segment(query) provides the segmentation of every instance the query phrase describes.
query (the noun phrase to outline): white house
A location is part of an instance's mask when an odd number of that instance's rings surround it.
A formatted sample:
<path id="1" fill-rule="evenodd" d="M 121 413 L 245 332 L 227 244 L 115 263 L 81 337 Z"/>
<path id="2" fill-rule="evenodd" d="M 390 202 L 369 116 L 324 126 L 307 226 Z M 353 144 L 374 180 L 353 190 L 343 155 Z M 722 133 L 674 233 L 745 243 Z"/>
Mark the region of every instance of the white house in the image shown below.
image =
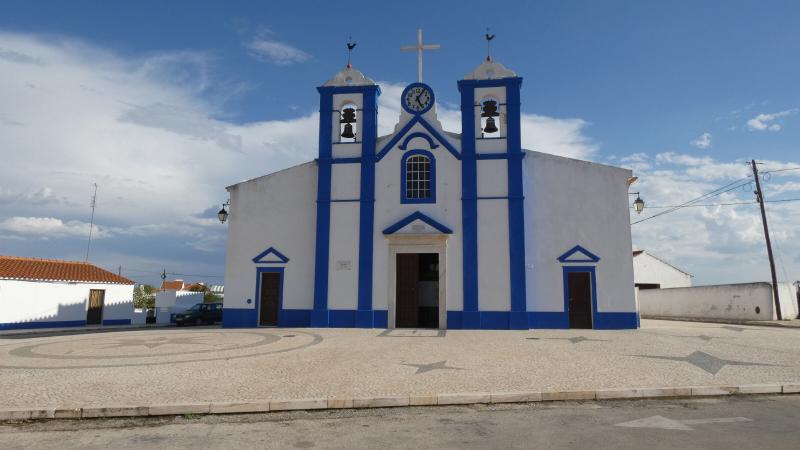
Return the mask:
<path id="1" fill-rule="evenodd" d="M 319 156 L 316 160 L 228 187 L 230 206 L 225 276 L 224 325 L 228 327 L 278 326 L 482 329 L 577 328 L 618 329 L 638 327 L 639 319 L 634 293 L 628 197 L 630 170 L 521 149 L 520 96 L 522 78 L 489 58 L 456 84 L 461 98 L 461 132 L 446 132 L 437 118 L 435 92 L 423 82 L 412 83 L 401 93 L 402 112 L 392 134 L 377 136 L 378 84 L 349 65 L 317 89 L 320 96 Z"/>
<path id="2" fill-rule="evenodd" d="M 0 329 L 44 328 L 95 325 L 129 325 L 133 316 L 133 281 L 85 262 L 78 262 L 6 256 L 0 256 Z"/>
<path id="3" fill-rule="evenodd" d="M 650 254 L 643 250 L 634 250 L 633 255 L 634 285 L 640 289 L 656 289 L 684 287 L 692 287 L 692 275 L 655 256 Z"/>

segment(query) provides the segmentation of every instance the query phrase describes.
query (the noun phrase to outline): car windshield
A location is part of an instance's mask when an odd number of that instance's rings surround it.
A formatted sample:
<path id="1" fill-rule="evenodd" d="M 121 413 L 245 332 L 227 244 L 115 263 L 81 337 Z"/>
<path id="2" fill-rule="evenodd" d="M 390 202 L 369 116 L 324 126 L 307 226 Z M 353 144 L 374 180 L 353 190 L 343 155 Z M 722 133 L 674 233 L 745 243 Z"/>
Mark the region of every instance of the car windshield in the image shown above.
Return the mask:
<path id="1" fill-rule="evenodd" d="M 189 308 L 187 311 L 196 311 L 200 310 L 201 305 L 200 304 L 196 304 Z"/>

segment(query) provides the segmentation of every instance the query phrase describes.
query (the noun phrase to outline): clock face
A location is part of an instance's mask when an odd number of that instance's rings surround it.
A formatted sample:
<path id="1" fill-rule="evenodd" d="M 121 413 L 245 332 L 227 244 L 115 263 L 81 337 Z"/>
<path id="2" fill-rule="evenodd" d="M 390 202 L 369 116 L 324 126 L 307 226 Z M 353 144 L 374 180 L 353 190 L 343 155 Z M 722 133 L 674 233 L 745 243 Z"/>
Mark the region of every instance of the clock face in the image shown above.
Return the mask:
<path id="1" fill-rule="evenodd" d="M 409 112 L 413 114 L 419 114 L 427 111 L 431 107 L 433 100 L 433 93 L 429 87 L 420 83 L 416 83 L 407 87 L 403 94 L 403 107 Z"/>

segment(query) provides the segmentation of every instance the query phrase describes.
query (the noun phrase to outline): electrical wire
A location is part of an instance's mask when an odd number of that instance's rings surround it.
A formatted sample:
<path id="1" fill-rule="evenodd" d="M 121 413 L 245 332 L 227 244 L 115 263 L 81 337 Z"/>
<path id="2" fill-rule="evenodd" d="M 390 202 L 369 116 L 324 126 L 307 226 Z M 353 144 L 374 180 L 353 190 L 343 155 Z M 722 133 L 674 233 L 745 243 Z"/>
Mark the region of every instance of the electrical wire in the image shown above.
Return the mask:
<path id="1" fill-rule="evenodd" d="M 749 176 L 735 181 L 688 201 L 684 203 L 670 208 L 645 218 L 631 223 L 633 225 L 676 211 L 696 202 L 715 197 L 748 184 L 751 182 Z M 740 183 L 745 180 L 748 180 L 743 183 Z"/>
<path id="2" fill-rule="evenodd" d="M 696 207 L 702 207 L 723 206 L 746 205 L 755 205 L 759 203 L 756 201 L 751 201 L 749 202 L 738 202 L 724 203 L 702 204 L 694 204 L 682 206 L 647 206 L 646 209 L 660 209 L 673 208 Z M 792 198 L 790 199 L 766 200 L 765 199 L 765 203 L 776 203 L 785 202 L 800 201 L 800 198 Z"/>

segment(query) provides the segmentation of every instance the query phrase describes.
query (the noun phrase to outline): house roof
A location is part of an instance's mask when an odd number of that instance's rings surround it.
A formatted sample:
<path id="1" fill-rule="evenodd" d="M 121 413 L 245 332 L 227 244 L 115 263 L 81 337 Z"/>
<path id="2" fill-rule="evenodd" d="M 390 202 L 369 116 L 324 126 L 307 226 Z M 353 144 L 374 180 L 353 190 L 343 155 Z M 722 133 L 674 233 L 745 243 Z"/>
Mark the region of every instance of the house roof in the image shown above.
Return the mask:
<path id="1" fill-rule="evenodd" d="M 163 290 L 182 290 L 184 286 L 184 280 L 163 280 L 160 289 Z"/>
<path id="2" fill-rule="evenodd" d="M 11 256 L 0 256 L 0 279 L 55 281 L 90 282 L 116 284 L 134 284 L 134 281 L 98 267 L 87 262 L 81 262 Z"/>
<path id="3" fill-rule="evenodd" d="M 634 258 L 644 253 L 662 263 L 670 267 L 691 277 L 695 276 L 675 266 L 661 258 L 658 257 L 644 250 L 633 250 L 632 255 Z"/>

